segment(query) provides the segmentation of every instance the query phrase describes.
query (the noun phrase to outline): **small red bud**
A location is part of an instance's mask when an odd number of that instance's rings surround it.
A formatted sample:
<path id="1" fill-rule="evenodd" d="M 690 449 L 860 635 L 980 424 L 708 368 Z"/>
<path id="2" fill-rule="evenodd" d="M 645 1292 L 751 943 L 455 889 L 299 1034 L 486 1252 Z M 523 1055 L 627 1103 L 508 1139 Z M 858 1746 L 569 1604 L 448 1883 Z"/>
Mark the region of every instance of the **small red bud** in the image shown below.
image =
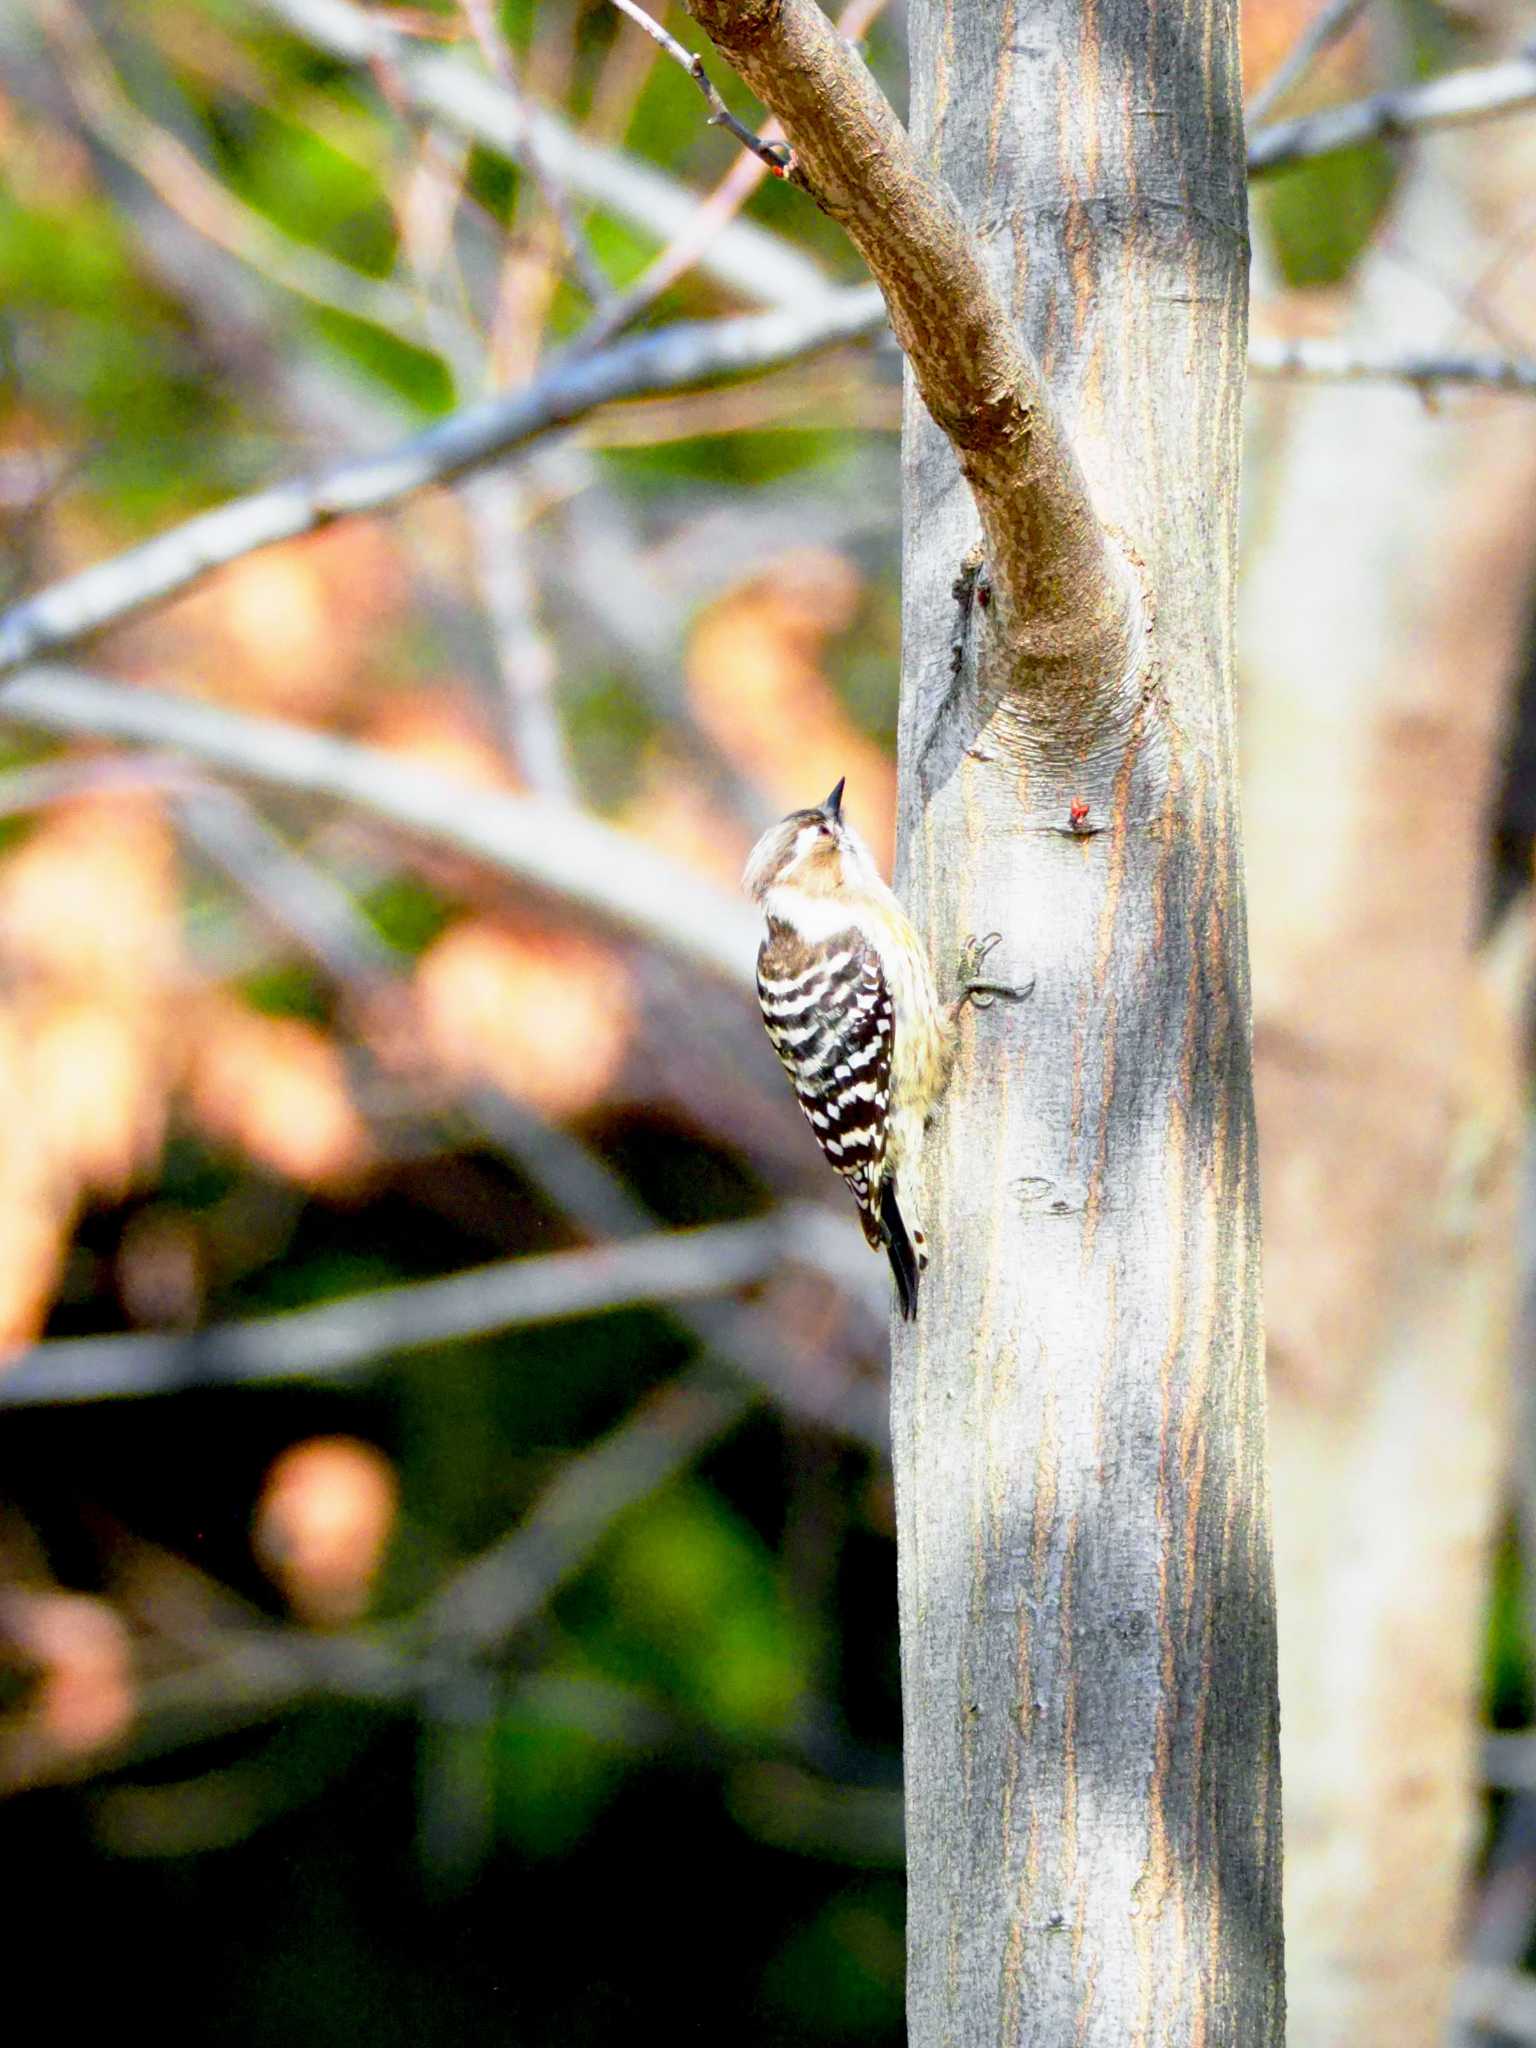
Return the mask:
<path id="1" fill-rule="evenodd" d="M 1070 812 L 1070 824 L 1073 831 L 1081 831 L 1085 828 L 1089 815 L 1090 805 L 1082 798 L 1076 798 L 1071 801 Z"/>

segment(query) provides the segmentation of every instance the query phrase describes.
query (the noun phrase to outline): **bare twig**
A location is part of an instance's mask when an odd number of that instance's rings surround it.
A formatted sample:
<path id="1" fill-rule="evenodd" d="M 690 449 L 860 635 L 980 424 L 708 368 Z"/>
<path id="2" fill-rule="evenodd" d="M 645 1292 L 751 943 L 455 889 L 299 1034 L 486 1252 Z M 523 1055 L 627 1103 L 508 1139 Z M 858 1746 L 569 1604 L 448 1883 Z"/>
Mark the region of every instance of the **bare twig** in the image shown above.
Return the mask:
<path id="1" fill-rule="evenodd" d="M 473 311 L 455 246 L 455 224 L 464 196 L 472 146 L 463 138 L 429 129 L 421 138 L 408 174 L 392 197 L 402 264 L 416 289 L 423 326 L 454 377 L 457 390 L 480 390 L 487 353 L 487 338 Z"/>
<path id="2" fill-rule="evenodd" d="M 889 1447 L 887 1403 L 883 1380 L 853 1377 L 841 1360 L 816 1349 L 788 1345 L 768 1308 L 702 1301 L 675 1306 L 672 1316 L 720 1359 L 762 1387 L 782 1410 L 885 1455 Z M 537 1120 L 528 1110 L 504 1097 L 483 1094 L 471 1100 L 472 1114 L 497 1148 L 520 1165 L 573 1221 L 592 1234 L 627 1238 L 654 1225 L 654 1218 L 610 1169 L 571 1134 Z M 823 1209 L 799 1211 L 797 1249 L 804 1261 L 835 1279 L 843 1293 L 884 1315 L 887 1280 L 845 1218 Z"/>
<path id="3" fill-rule="evenodd" d="M 342 889 L 296 854 L 229 792 L 207 791 L 211 805 L 223 798 L 226 809 L 215 817 L 212 851 L 328 971 L 352 986 L 375 991 L 387 987 L 403 965 Z M 769 1308 L 671 1302 L 668 1311 L 726 1368 L 767 1392 L 786 1412 L 862 1442 L 880 1454 L 886 1447 L 883 1385 L 851 1377 L 840 1359 L 786 1344 Z M 483 1086 L 460 1092 L 456 1107 L 480 1140 L 514 1163 L 571 1220 L 594 1239 L 642 1237 L 655 1230 L 657 1220 L 612 1171 L 578 1139 L 495 1090 Z M 795 1237 L 797 1255 L 835 1281 L 844 1296 L 863 1300 L 876 1319 L 883 1311 L 883 1276 L 872 1266 L 847 1219 L 808 1209 L 796 1212 Z"/>
<path id="4" fill-rule="evenodd" d="M 1245 112 L 1249 124 L 1257 126 L 1296 88 L 1323 54 L 1350 31 L 1370 0 L 1325 0 L 1325 4 L 1301 34 L 1286 57 L 1255 94 Z"/>
<path id="5" fill-rule="evenodd" d="M 342 516 L 388 508 L 430 485 L 445 483 L 584 417 L 601 405 L 667 391 L 681 391 L 802 358 L 839 343 L 870 338 L 883 324 L 877 298 L 866 289 L 826 295 L 801 312 L 774 312 L 709 323 L 681 324 L 622 342 L 596 355 L 556 362 L 529 386 L 471 407 L 379 454 L 355 459 L 310 479 L 295 479 L 239 499 L 172 529 L 146 544 L 50 587 L 0 614 L 0 674 L 193 586 L 212 570 L 268 545 L 315 531 Z"/>
<path id="6" fill-rule="evenodd" d="M 1536 1976 L 1511 1968 L 1473 1964 L 1463 1971 L 1452 2000 L 1452 2026 L 1459 2031 L 1470 2028 L 1495 2036 L 1500 2042 L 1536 2043 Z"/>
<path id="7" fill-rule="evenodd" d="M 779 167 L 748 151 L 736 158 L 723 179 L 699 204 L 692 218 L 654 259 L 641 276 L 593 320 L 579 338 L 580 347 L 597 347 L 635 322 L 669 289 L 704 257 L 714 240 L 734 218 L 771 169 L 779 175 Z M 883 10 L 888 0 L 851 0 L 837 19 L 837 32 L 846 40 L 855 42 L 865 35 Z M 761 140 L 768 144 L 780 140 L 783 130 L 775 117 L 762 130 Z"/>
<path id="8" fill-rule="evenodd" d="M 813 0 L 739 6 L 732 0 L 690 0 L 690 11 L 753 90 L 781 119 L 796 157 L 791 175 L 854 240 L 884 294 L 892 325 L 929 412 L 955 448 L 979 512 L 1004 634 L 1071 632 L 1073 657 L 1048 683 L 1071 701 L 1074 721 L 1109 710 L 1107 690 L 1079 690 L 1088 677 L 1119 676 L 1136 605 L 1128 574 L 1095 515 L 1079 465 L 1038 367 L 1027 350 L 951 195 L 922 167 L 901 124 L 864 65 Z"/>
<path id="9" fill-rule="evenodd" d="M 174 748 L 238 778 L 345 802 L 398 829 L 440 844 L 534 887 L 545 889 L 742 987 L 749 988 L 757 928 L 745 905 L 656 850 L 564 804 L 487 792 L 421 769 L 387 753 L 302 727 L 237 713 L 176 695 L 130 688 L 71 670 L 38 668 L 0 688 L 0 717 L 36 729 Z"/>
<path id="10" fill-rule="evenodd" d="M 1468 1901 L 1463 1940 L 1463 1960 L 1476 1974 L 1517 1969 L 1527 1953 L 1536 1919 L 1536 1800 L 1527 1788 L 1504 1805 L 1488 1855 L 1487 1866 Z M 1504 2038 L 1469 2016 L 1450 2029 L 1448 2048 L 1491 2048 L 1492 2040 Z"/>
<path id="11" fill-rule="evenodd" d="M 520 1523 L 507 1536 L 459 1572 L 430 1603 L 421 1633 L 432 1650 L 459 1654 L 492 1652 L 545 1607 L 556 1591 L 589 1560 L 623 1514 L 679 1474 L 757 1404 L 752 1390 L 722 1376 L 718 1367 L 703 1365 L 660 1388 L 591 1448 L 569 1459 Z"/>
<path id="12" fill-rule="evenodd" d="M 154 1333 L 44 1341 L 0 1375 L 0 1406 L 69 1403 L 173 1393 L 192 1385 L 232 1385 L 345 1375 L 395 1353 L 622 1308 L 704 1298 L 763 1281 L 793 1252 L 806 1217 L 788 1208 L 760 1221 L 716 1225 L 689 1231 L 664 1231 L 614 1244 L 522 1257 L 435 1280 L 389 1286 L 318 1306 L 181 1333 Z"/>
<path id="13" fill-rule="evenodd" d="M 87 131 L 149 186 L 162 203 L 201 234 L 280 287 L 321 306 L 419 341 L 426 338 L 413 296 L 391 280 L 371 277 L 284 233 L 262 213 L 244 203 L 200 162 L 184 143 L 141 112 L 128 97 L 80 11 L 52 0 L 37 15 L 59 50 L 59 70 Z"/>
<path id="14" fill-rule="evenodd" d="M 528 501 L 515 476 L 492 473 L 471 480 L 464 493 L 479 586 L 491 628 L 503 692 L 507 728 L 515 760 L 528 786 L 544 795 L 571 801 L 575 789 L 554 694 L 555 662 L 553 651 L 536 618 L 537 590 L 528 561 Z"/>
<path id="15" fill-rule="evenodd" d="M 707 117 L 709 124 L 723 127 L 776 176 L 785 176 L 793 164 L 793 153 L 784 144 L 764 139 L 740 121 L 728 108 L 708 76 L 701 58 L 688 52 L 658 21 L 637 4 L 637 0 L 612 0 L 612 4 L 634 22 L 677 64 L 692 78 L 702 94 L 709 110 Z"/>
<path id="16" fill-rule="evenodd" d="M 544 109 L 517 104 L 492 77 L 452 54 L 430 50 L 391 29 L 382 14 L 366 12 L 348 0 L 255 0 L 256 5 L 314 46 L 362 69 L 384 61 L 418 113 L 503 156 L 522 162 L 527 136 L 534 133 L 545 168 L 573 194 L 652 234 L 663 244 L 685 230 L 698 205 L 697 195 L 649 165 L 580 137 Z M 700 262 L 716 280 L 758 304 L 802 305 L 830 289 L 825 275 L 811 259 L 782 238 L 750 221 L 738 220 L 712 243 Z"/>
<path id="17" fill-rule="evenodd" d="M 354 996 L 393 978 L 399 968 L 395 954 L 353 903 L 344 886 L 299 853 L 236 792 L 207 782 L 178 794 L 174 808 L 185 832 L 280 928 L 293 936 Z"/>
<path id="18" fill-rule="evenodd" d="M 538 133 L 523 107 L 525 138 L 523 160 L 557 229 L 574 273 L 593 308 L 602 308 L 612 297 L 612 287 L 601 269 L 575 217 L 565 183 L 548 165 Z M 524 96 L 511 49 L 501 30 L 492 0 L 462 0 L 463 9 L 485 60 L 507 94 L 521 105 Z"/>
<path id="19" fill-rule="evenodd" d="M 1425 394 L 1445 385 L 1467 386 L 1493 391 L 1536 396 L 1536 361 L 1488 353 L 1444 353 L 1385 350 L 1373 351 L 1325 339 L 1284 340 L 1256 338 L 1250 346 L 1249 367 L 1254 375 L 1324 382 L 1358 382 L 1400 384 Z"/>
<path id="20" fill-rule="evenodd" d="M 1487 66 L 1453 71 L 1422 84 L 1390 89 L 1351 103 L 1259 129 L 1247 144 L 1250 175 L 1264 175 L 1303 161 L 1368 142 L 1484 120 L 1523 110 L 1536 103 L 1536 56 L 1522 56 Z"/>
<path id="21" fill-rule="evenodd" d="M 77 754 L 58 756 L 0 773 L 0 818 L 12 818 L 78 797 L 128 791 L 153 791 L 171 795 L 187 792 L 197 786 L 198 776 L 185 763 L 170 756 L 148 753 L 137 755 Z"/>
<path id="22" fill-rule="evenodd" d="M 1496 1732 L 1483 1738 L 1483 1782 L 1492 1789 L 1536 1795 L 1536 1736 L 1523 1733 Z"/>

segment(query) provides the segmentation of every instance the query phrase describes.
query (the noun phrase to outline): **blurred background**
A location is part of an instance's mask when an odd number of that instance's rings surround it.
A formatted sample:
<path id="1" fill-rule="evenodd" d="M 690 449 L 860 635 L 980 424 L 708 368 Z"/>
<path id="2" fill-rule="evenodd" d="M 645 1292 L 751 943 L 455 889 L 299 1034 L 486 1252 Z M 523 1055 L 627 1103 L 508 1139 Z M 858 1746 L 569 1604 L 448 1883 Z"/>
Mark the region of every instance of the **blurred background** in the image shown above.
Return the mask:
<path id="1" fill-rule="evenodd" d="M 734 880 L 760 827 L 847 777 L 849 814 L 890 862 L 898 657 L 899 358 L 871 332 L 862 343 L 791 350 L 755 375 L 593 410 L 464 481 L 253 551 L 181 594 L 23 648 L 63 656 L 0 699 L 0 1818 L 13 1994 L 68 2031 L 111 2009 L 226 2042 L 607 2041 L 619 2025 L 753 2044 L 901 2040 L 903 1906 L 894 1530 L 884 1436 L 886 1283 L 819 1162 L 729 958 L 751 954 Z M 1255 185 L 1255 308 L 1240 655 L 1271 1340 L 1296 2039 L 1406 2042 L 1379 2019 L 1381 1982 L 1470 2041 L 1536 2040 L 1536 1704 L 1530 1648 L 1521 1177 L 1528 1099 L 1536 696 L 1527 632 L 1536 563 L 1536 114 L 1310 155 Z M 349 0 L 0 0 L 0 598 L 8 605 L 246 492 L 330 471 L 633 333 L 769 307 L 814 311 L 861 272 L 832 224 L 715 126 L 691 80 L 615 6 L 570 0 L 359 9 Z M 1535 24 L 1508 6 L 1255 0 L 1245 12 L 1245 88 L 1263 125 L 1510 56 Z M 854 0 L 843 23 L 904 106 L 904 8 Z M 1324 341 L 1349 381 L 1292 375 Z M 704 938 L 668 946 L 678 904 Z"/>

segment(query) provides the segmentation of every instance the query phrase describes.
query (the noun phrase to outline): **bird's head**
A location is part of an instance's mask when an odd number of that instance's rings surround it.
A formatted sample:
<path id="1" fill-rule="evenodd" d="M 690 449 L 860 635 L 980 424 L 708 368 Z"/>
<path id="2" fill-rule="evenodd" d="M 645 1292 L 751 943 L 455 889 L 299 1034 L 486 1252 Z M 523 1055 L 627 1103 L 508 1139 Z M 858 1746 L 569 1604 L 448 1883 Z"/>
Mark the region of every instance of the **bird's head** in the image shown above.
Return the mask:
<path id="1" fill-rule="evenodd" d="M 771 891 L 785 886 L 813 896 L 829 896 L 880 881 L 870 852 L 841 811 L 844 782 L 841 778 L 827 799 L 819 807 L 792 812 L 765 832 L 752 850 L 743 873 L 743 888 L 754 901 L 763 902 Z"/>

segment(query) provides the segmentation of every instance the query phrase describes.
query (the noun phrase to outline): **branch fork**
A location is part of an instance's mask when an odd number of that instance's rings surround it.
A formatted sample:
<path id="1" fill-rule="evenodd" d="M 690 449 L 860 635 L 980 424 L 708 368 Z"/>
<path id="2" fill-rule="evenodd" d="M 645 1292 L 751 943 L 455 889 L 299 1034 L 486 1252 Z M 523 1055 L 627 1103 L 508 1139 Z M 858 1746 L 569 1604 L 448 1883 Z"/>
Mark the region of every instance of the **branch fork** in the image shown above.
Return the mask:
<path id="1" fill-rule="evenodd" d="M 904 128 L 859 57 L 813 0 L 687 0 L 690 13 L 762 102 L 778 117 L 794 149 L 795 177 L 856 244 L 878 285 L 927 410 L 950 442 L 977 507 L 995 606 L 988 677 L 1029 706 L 1031 724 L 1075 747 L 1123 723 L 1123 694 L 1116 686 L 1137 633 L 1137 587 L 1093 507 L 1083 473 L 1038 364 L 1023 343 L 953 197 L 922 165 Z"/>

